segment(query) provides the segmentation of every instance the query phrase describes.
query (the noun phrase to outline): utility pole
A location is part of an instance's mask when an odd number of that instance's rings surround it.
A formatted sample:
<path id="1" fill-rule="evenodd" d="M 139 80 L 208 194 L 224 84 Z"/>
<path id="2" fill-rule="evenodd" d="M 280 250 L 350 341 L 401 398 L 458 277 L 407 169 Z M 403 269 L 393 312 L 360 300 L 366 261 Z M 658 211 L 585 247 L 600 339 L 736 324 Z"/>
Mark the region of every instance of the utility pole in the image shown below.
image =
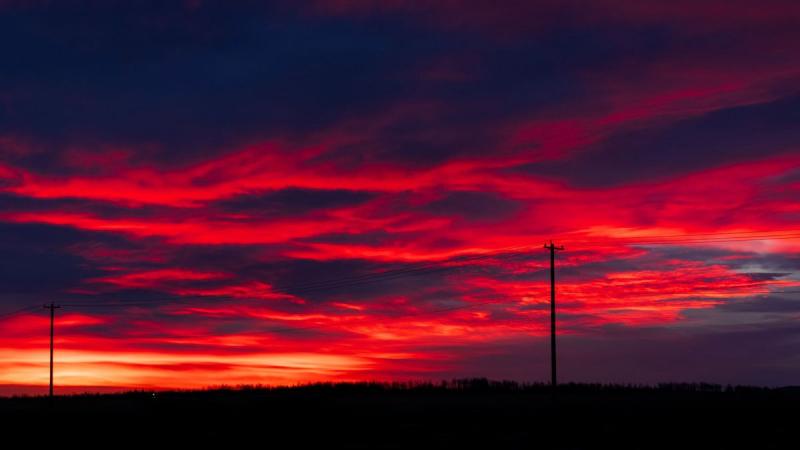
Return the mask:
<path id="1" fill-rule="evenodd" d="M 555 246 L 551 240 L 550 243 L 543 246 L 550 251 L 550 271 L 551 293 L 551 312 L 550 316 L 551 320 L 551 343 L 550 348 L 551 352 L 551 383 L 554 388 L 557 386 L 557 368 L 556 345 L 556 324 L 555 279 L 555 252 L 564 250 L 564 246 Z"/>
<path id="2" fill-rule="evenodd" d="M 53 365 L 54 343 L 54 315 L 55 309 L 61 308 L 61 305 L 56 305 L 52 302 L 48 305 L 43 305 L 44 308 L 50 310 L 50 358 L 49 373 L 49 397 L 52 401 L 54 393 L 53 390 Z"/>

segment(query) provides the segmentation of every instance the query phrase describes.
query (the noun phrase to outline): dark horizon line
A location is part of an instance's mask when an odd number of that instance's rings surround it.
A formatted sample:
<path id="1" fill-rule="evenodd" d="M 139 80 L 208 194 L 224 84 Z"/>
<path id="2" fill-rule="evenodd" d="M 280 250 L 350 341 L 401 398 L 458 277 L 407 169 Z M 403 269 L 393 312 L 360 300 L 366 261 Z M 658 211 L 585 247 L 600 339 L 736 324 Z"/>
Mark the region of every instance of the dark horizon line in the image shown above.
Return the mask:
<path id="1" fill-rule="evenodd" d="M 257 391 L 299 391 L 312 389 L 339 389 L 344 388 L 369 389 L 378 389 L 384 391 L 418 391 L 427 390 L 450 391 L 478 391 L 482 390 L 501 391 L 544 391 L 552 389 L 552 385 L 545 381 L 532 381 L 498 380 L 480 377 L 472 378 L 467 377 L 437 380 L 409 380 L 321 381 L 293 384 L 262 384 L 212 385 L 196 388 L 185 388 L 114 386 L 67 386 L 57 387 L 59 391 L 72 390 L 77 392 L 63 393 L 56 393 L 55 397 L 118 396 L 145 394 L 176 394 L 209 393 L 228 391 L 240 392 Z M 667 382 L 649 383 L 617 382 L 567 382 L 558 384 L 558 390 L 567 391 L 595 390 L 600 391 L 612 391 L 617 390 L 632 391 L 707 392 L 756 391 L 800 391 L 800 384 L 775 386 L 713 383 L 698 381 L 696 382 Z M 8 384 L 0 384 L 0 400 L 17 398 L 42 399 L 47 398 L 48 385 Z M 2 390 L 25 389 L 46 391 L 41 394 L 22 393 L 2 394 Z"/>

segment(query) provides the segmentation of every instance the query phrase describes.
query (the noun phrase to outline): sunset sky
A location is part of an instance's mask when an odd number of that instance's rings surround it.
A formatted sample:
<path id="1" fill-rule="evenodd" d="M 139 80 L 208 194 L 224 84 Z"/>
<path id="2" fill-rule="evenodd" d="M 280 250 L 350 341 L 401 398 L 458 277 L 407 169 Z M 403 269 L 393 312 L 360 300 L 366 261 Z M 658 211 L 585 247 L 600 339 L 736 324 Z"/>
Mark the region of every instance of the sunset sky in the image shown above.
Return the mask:
<path id="1" fill-rule="evenodd" d="M 280 2 L 186 1 L 3 1 L 0 7 L 0 395 L 48 384 L 49 317 L 41 304 L 56 302 L 56 388 L 187 388 L 226 384 L 288 384 L 333 380 L 434 380 L 462 377 L 546 381 L 549 376 L 549 259 L 543 244 L 551 240 L 567 249 L 557 254 L 561 381 L 632 382 L 691 381 L 767 385 L 800 383 L 800 1 L 348 1 Z"/>

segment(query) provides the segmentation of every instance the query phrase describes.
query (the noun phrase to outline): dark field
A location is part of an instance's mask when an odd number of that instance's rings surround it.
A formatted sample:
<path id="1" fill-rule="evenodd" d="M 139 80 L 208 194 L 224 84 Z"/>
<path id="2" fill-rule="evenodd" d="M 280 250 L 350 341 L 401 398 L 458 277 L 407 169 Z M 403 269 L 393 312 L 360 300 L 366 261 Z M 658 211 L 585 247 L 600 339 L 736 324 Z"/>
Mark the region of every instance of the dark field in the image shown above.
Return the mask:
<path id="1" fill-rule="evenodd" d="M 227 448 L 247 447 L 270 448 L 449 448 L 453 447 L 590 449 L 595 448 L 754 448 L 798 448 L 800 389 L 725 388 L 712 385 L 664 385 L 656 387 L 581 385 L 562 385 L 555 396 L 547 386 L 470 380 L 436 384 L 323 384 L 292 388 L 245 388 L 179 392 L 136 392 L 106 395 L 84 395 L 57 397 L 51 406 L 47 397 L 0 398 L 0 420 L 5 441 L 31 444 L 128 446 L 132 444 L 193 446 L 215 444 Z"/>

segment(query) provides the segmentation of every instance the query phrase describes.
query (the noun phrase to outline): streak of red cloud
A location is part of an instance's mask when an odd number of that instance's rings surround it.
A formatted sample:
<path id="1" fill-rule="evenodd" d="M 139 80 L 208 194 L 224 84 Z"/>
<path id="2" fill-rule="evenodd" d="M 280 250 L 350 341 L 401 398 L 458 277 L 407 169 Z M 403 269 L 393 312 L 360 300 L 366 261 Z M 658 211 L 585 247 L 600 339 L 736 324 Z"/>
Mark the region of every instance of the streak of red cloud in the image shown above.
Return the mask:
<path id="1" fill-rule="evenodd" d="M 171 268 L 169 269 L 161 269 L 138 272 L 131 272 L 118 275 L 113 275 L 87 280 L 91 283 L 102 283 L 111 284 L 120 287 L 127 288 L 158 287 L 168 281 L 188 281 L 211 280 L 224 278 L 228 275 L 218 273 L 200 272 L 177 268 Z"/>

